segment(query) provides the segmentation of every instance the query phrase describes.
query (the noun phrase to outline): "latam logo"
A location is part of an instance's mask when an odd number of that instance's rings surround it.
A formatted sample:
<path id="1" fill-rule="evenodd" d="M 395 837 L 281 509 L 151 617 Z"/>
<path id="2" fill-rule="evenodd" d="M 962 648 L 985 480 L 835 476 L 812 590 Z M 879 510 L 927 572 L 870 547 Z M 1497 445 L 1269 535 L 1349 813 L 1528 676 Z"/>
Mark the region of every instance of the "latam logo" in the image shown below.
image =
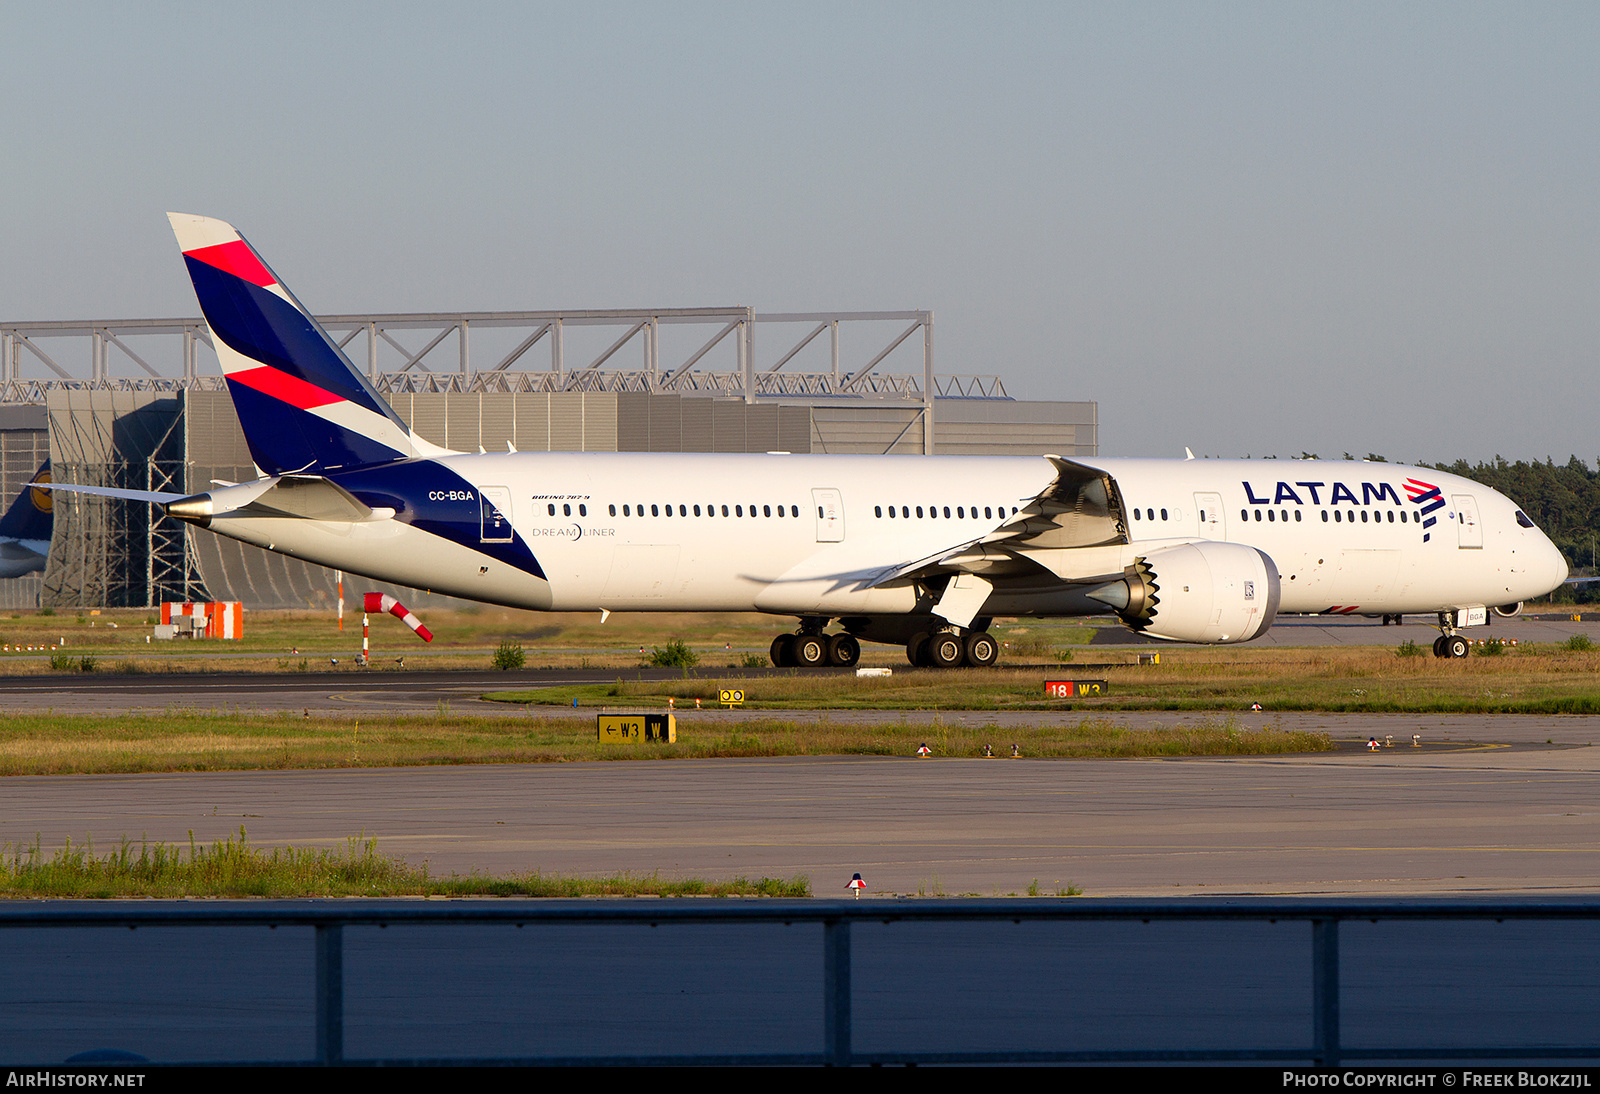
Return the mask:
<path id="1" fill-rule="evenodd" d="M 1414 479 L 1408 478 L 1403 486 L 1410 501 L 1421 506 L 1419 514 L 1423 519 L 1424 534 L 1423 541 L 1428 542 L 1432 535 L 1427 530 L 1436 524 L 1436 517 L 1429 515 L 1446 506 L 1439 486 Z"/>
<path id="2" fill-rule="evenodd" d="M 1278 481 L 1273 489 L 1269 489 L 1270 497 L 1257 497 L 1250 483 L 1244 480 L 1243 485 L 1248 503 L 1255 505 L 1306 504 L 1296 486 L 1309 496 L 1311 505 L 1324 505 L 1323 492 L 1331 485 L 1326 504 L 1337 505 L 1342 501 L 1352 505 L 1369 505 L 1382 502 L 1386 499 L 1396 506 L 1402 504 L 1392 484 L 1363 482 L 1359 484 L 1361 492 L 1359 498 L 1351 487 L 1341 482 L 1299 481 L 1292 483 Z"/>
<path id="3" fill-rule="evenodd" d="M 1388 502 L 1398 507 L 1402 504 L 1393 484 L 1362 482 L 1354 486 L 1340 482 L 1312 481 L 1279 482 L 1263 489 L 1263 496 L 1258 496 L 1250 481 L 1241 481 L 1248 503 L 1254 505 L 1306 504 L 1305 498 L 1309 497 L 1311 505 L 1336 505 L 1343 503 L 1354 506 L 1368 506 Z M 1422 507 L 1418 516 L 1424 528 L 1423 542 L 1431 540 L 1431 529 L 1438 520 L 1432 514 L 1445 506 L 1440 487 L 1409 477 L 1402 486 L 1409 500 Z"/>

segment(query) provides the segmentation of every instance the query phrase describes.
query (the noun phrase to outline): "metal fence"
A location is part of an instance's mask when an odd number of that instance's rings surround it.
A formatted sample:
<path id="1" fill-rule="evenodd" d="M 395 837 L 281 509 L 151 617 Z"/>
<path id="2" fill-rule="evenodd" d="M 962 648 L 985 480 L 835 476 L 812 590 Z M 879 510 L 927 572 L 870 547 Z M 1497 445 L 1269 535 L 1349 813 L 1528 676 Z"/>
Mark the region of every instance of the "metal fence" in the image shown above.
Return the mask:
<path id="1" fill-rule="evenodd" d="M 1403 1043 L 1374 1047 L 1345 1044 L 1341 1036 L 1341 925 L 1363 922 L 1432 920 L 1454 930 L 1469 922 L 1600 922 L 1600 902 L 1287 901 L 1193 901 L 1132 902 L 1077 899 L 860 901 L 856 902 L 748 900 L 450 902 L 446 903 L 238 903 L 134 906 L 38 903 L 0 908 L 0 928 L 295 927 L 314 928 L 315 991 L 305 1003 L 315 1011 L 315 1057 L 307 1063 L 327 1065 L 616 1064 L 946 1064 L 1223 1061 L 1340 1066 L 1354 1062 L 1470 1060 L 1575 1060 L 1600 1058 L 1600 1031 L 1590 1025 L 1586 1044 L 1454 1044 Z M 346 1054 L 345 929 L 351 927 L 501 925 L 535 928 L 560 924 L 594 927 L 757 924 L 821 926 L 821 1043 L 814 1051 L 794 1053 L 605 1055 L 352 1059 Z M 989 923 L 1089 922 L 1300 923 L 1309 931 L 1310 1023 L 1302 1043 L 1225 1046 L 1198 1044 L 1183 1048 L 1094 1047 L 1035 1050 L 999 1045 L 988 1051 L 864 1051 L 855 1047 L 852 929 L 868 925 L 902 923 L 978 924 Z"/>

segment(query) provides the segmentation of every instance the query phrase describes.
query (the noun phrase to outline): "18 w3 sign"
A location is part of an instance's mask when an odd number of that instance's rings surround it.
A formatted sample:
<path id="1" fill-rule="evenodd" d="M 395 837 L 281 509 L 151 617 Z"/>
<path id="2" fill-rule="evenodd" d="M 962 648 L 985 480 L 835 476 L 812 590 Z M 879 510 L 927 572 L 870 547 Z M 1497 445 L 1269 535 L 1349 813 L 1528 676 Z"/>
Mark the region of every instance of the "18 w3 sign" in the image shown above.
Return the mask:
<path id="1" fill-rule="evenodd" d="M 1107 693 L 1107 680 L 1048 680 L 1044 682 L 1045 696 L 1052 699 L 1065 699 L 1100 696 Z"/>

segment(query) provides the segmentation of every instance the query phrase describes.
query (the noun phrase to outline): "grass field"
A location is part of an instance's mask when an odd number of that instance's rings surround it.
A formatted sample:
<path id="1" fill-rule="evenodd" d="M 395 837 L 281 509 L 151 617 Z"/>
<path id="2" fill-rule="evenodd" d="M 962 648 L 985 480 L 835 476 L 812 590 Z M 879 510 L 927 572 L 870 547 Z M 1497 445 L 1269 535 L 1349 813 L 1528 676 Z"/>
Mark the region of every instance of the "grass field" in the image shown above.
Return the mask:
<path id="1" fill-rule="evenodd" d="M 1281 753 L 1317 751 L 1333 747 L 1325 735 L 1243 730 L 1228 719 L 1199 717 L 1165 730 L 1130 731 L 1089 716 L 1069 726 L 961 727 L 929 714 L 886 724 L 855 724 L 847 718 L 814 720 L 750 719 L 731 727 L 681 720 L 676 744 L 601 745 L 592 720 L 510 714 L 500 717 L 437 715 L 332 718 L 289 714 L 242 714 L 169 711 L 113 718 L 61 715 L 0 717 L 0 775 L 361 767 L 453 764 L 808 755 L 910 755 L 925 741 L 939 757 L 977 757 L 986 743 L 1005 756 L 1015 742 L 1027 758 Z"/>
<path id="2" fill-rule="evenodd" d="M 437 639 L 424 645 L 392 617 L 372 616 L 372 674 L 408 669 L 488 670 L 501 646 L 519 651 L 526 667 L 586 668 L 617 672 L 617 684 L 504 696 L 508 701 L 591 706 L 714 701 L 720 687 L 743 687 L 755 709 L 1029 710 L 1054 708 L 1041 691 L 1045 676 L 1108 680 L 1108 696 L 1079 704 L 1085 709 L 1242 710 L 1257 702 L 1269 710 L 1423 712 L 1600 713 L 1600 652 L 1530 644 L 1456 661 L 1400 656 L 1395 647 L 1162 647 L 1160 666 L 1136 667 L 1133 647 L 1085 647 L 1096 628 L 1076 621 L 998 621 L 993 632 L 1007 645 L 1000 666 L 992 670 L 910 671 L 898 647 L 864 646 L 863 665 L 893 667 L 893 677 L 859 679 L 847 674 L 745 677 L 742 671 L 767 665 L 767 646 L 785 621 L 756 614 L 655 615 L 619 612 L 602 624 L 597 614 L 546 614 L 487 607 L 424 613 Z M 350 674 L 360 645 L 360 614 L 348 613 L 342 635 L 331 613 L 255 612 L 247 615 L 244 641 L 145 642 L 153 615 L 140 611 L 108 610 L 100 614 L 16 613 L 0 620 L 0 675 L 54 672 L 173 673 L 223 671 Z M 642 683 L 628 678 L 670 642 L 682 642 L 694 666 L 680 682 Z"/>
<path id="3" fill-rule="evenodd" d="M 92 845 L 70 843 L 48 854 L 40 844 L 0 846 L 0 898 L 86 898 L 259 897 L 263 898 L 441 896 L 581 897 L 586 896 L 764 896 L 805 897 L 811 895 L 808 878 L 711 881 L 695 878 L 667 879 L 655 874 L 588 878 L 537 873 L 432 877 L 427 869 L 380 853 L 374 839 L 351 838 L 340 850 L 290 847 L 258 848 L 249 844 L 245 828 L 238 835 L 206 846 L 191 839 L 187 846 L 123 840 L 109 852 L 97 853 Z"/>
<path id="4" fill-rule="evenodd" d="M 1043 696 L 1045 678 L 1105 679 L 1109 689 L 1104 697 L 1073 700 L 1073 710 L 1239 711 L 1258 703 L 1269 711 L 1551 713 L 1600 714 L 1600 650 L 1572 651 L 1556 646 L 1520 646 L 1457 661 L 1400 655 L 1394 647 L 1345 646 L 1308 649 L 1260 648 L 1179 648 L 1163 650 L 1161 664 L 1146 667 L 1126 663 L 937 671 L 897 671 L 893 676 L 859 678 L 851 674 L 750 676 L 704 673 L 668 681 L 618 680 L 614 683 L 493 692 L 487 697 L 507 702 L 572 706 L 665 706 L 669 697 L 684 708 L 697 699 L 714 706 L 723 688 L 744 690 L 746 708 L 768 710 L 1058 710 L 1069 704 Z"/>
<path id="5" fill-rule="evenodd" d="M 1083 647 L 1091 628 L 1050 623 L 995 627 L 1013 643 L 1000 667 L 988 670 L 910 670 L 893 648 L 873 647 L 873 659 L 895 665 L 893 676 L 860 678 L 846 671 L 749 674 L 743 663 L 761 661 L 776 621 L 760 616 L 615 616 L 603 626 L 597 617 L 486 610 L 440 613 L 429 621 L 441 635 L 426 659 L 413 657 L 408 667 L 488 669 L 498 644 L 524 642 L 527 665 L 586 665 L 616 676 L 608 683 L 533 689 L 514 687 L 523 674 L 507 671 L 503 714 L 401 714 L 334 716 L 184 711 L 105 717 L 57 715 L 0 716 L 0 774 L 31 774 L 571 761 L 649 758 L 849 754 L 908 755 L 924 741 L 941 757 L 978 756 L 986 743 L 1005 756 L 1016 743 L 1026 757 L 1134 756 L 1314 751 L 1332 746 L 1325 737 L 1242 731 L 1229 717 L 1258 703 L 1265 711 L 1600 713 L 1600 650 L 1524 644 L 1449 662 L 1388 647 L 1164 647 L 1159 665 L 1139 666 L 1130 647 Z M 22 614 L 0 621 L 0 645 L 37 644 L 51 631 L 68 640 L 55 656 L 82 671 L 329 671 L 328 658 L 348 655 L 351 629 L 341 639 L 328 617 L 299 613 L 256 613 L 247 620 L 247 641 L 146 645 L 142 612 L 71 617 Z M 684 717 L 678 743 L 617 749 L 595 741 L 592 722 L 541 708 L 663 709 L 671 699 L 686 713 L 697 699 L 714 708 L 721 688 L 740 688 L 755 716 L 730 726 Z M 1099 678 L 1109 685 L 1105 697 L 1073 701 L 1073 721 L 1008 728 L 950 726 L 942 711 L 1061 711 L 1067 704 L 1042 694 L 1049 678 Z M 666 680 L 641 678 L 640 642 L 664 642 L 663 632 L 677 633 L 699 663 Z M 1097 713 L 1129 709 L 1186 712 L 1167 729 L 1141 733 L 1115 728 Z M 0 652 L 0 671 L 48 672 L 46 656 Z M 373 619 L 401 649 L 423 648 L 397 620 Z M 900 720 L 851 718 L 852 711 L 900 711 Z M 392 667 L 380 645 L 373 672 Z M 796 710 L 828 712 L 795 718 Z"/>
<path id="6" fill-rule="evenodd" d="M 634 668 L 672 640 L 684 641 L 703 667 L 741 667 L 753 661 L 766 666 L 771 640 L 794 621 L 751 613 L 671 614 L 615 613 L 603 624 L 598 613 L 539 613 L 487 606 L 420 613 L 436 639 L 425 644 L 388 614 L 369 617 L 373 671 L 393 671 L 403 656 L 406 668 L 487 669 L 503 641 L 522 647 L 528 666 Z M 348 671 L 361 647 L 361 612 L 347 610 L 342 633 L 332 612 L 248 611 L 242 641 L 148 641 L 158 616 L 146 610 L 106 609 L 98 611 L 18 612 L 0 617 L 0 675 L 84 670 L 127 673 L 222 671 L 295 672 Z M 1095 627 L 1051 621 L 1003 628 L 1007 656 L 1055 662 L 1092 636 Z M 867 645 L 862 664 L 905 665 L 900 647 Z"/>

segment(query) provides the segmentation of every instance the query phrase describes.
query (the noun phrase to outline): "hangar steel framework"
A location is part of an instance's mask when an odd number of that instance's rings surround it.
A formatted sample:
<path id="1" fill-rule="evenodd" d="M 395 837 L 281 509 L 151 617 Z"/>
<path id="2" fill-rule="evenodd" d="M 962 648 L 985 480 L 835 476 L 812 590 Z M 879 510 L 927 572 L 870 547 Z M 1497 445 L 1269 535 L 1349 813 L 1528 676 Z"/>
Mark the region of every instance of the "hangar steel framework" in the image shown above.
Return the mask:
<path id="1" fill-rule="evenodd" d="M 757 313 L 752 307 L 327 315 L 318 319 L 343 350 L 361 348 L 368 379 L 383 393 L 507 393 L 626 392 L 734 398 L 751 405 L 761 400 L 803 399 L 884 400 L 917 406 L 925 454 L 934 451 L 933 417 L 937 398 L 1008 398 L 998 375 L 934 375 L 933 311 Z M 0 323 L 0 404 L 43 404 L 49 390 L 86 388 L 125 391 L 222 390 L 221 376 L 198 368 L 198 347 L 210 345 L 210 332 L 199 318 Z M 702 343 L 682 355 L 662 357 L 662 328 L 696 328 L 713 333 Z M 801 334 L 777 341 L 784 349 L 768 364 L 758 363 L 755 346 L 757 327 Z M 473 366 L 471 352 L 473 332 L 494 334 L 491 366 Z M 827 346 L 827 368 L 805 371 L 792 367 L 813 344 Z M 573 353 L 576 332 L 606 331 L 599 354 Z M 894 373 L 880 367 L 909 342 L 914 349 L 895 358 L 902 363 L 920 345 L 920 367 Z M 841 342 L 857 330 L 868 349 L 845 358 Z M 621 367 L 615 360 L 632 343 L 641 357 L 638 367 Z M 548 352 L 548 367 L 532 368 L 540 342 Z M 898 332 L 884 341 L 873 328 L 885 324 Z"/>
<path id="2" fill-rule="evenodd" d="M 1098 424 L 1095 403 L 1028 403 L 1011 399 L 998 375 L 935 375 L 932 311 L 759 312 L 750 307 L 326 315 L 318 320 L 410 426 L 433 442 L 459 451 L 515 445 L 518 450 L 744 451 L 1096 453 Z M 145 490 L 195 491 L 255 474 L 220 374 L 203 319 L 0 322 L 0 409 L 39 409 L 58 480 Z M 56 535 L 43 581 L 0 592 L 0 606 L 150 606 L 163 600 L 240 599 L 255 606 L 318 607 L 334 600 L 331 572 L 187 530 L 141 506 L 79 495 L 57 497 Z M 431 602 L 424 591 L 396 590 L 418 605 Z"/>

